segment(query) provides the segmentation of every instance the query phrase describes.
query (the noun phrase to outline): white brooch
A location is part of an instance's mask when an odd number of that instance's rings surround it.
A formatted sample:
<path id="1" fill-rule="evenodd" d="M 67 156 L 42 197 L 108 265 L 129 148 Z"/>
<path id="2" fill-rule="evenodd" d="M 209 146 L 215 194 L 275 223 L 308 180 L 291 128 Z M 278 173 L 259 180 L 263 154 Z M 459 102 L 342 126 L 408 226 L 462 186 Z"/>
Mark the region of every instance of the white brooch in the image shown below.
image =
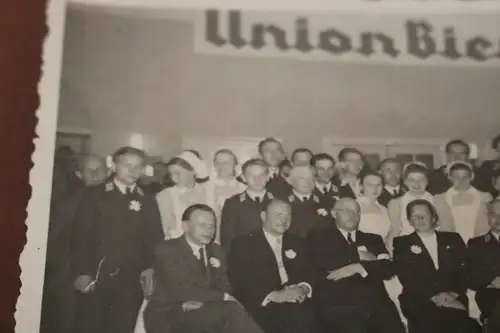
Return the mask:
<path id="1" fill-rule="evenodd" d="M 288 198 L 291 203 L 294 202 L 294 196 L 292 195 L 290 195 L 289 198 Z"/>
<path id="2" fill-rule="evenodd" d="M 327 216 L 328 214 L 327 210 L 323 208 L 321 208 L 317 210 L 317 213 L 322 216 Z"/>
<path id="3" fill-rule="evenodd" d="M 211 257 L 209 260 L 210 263 L 212 267 L 217 268 L 219 268 L 221 265 L 220 261 L 218 261 L 220 260 L 214 257 Z"/>
<path id="4" fill-rule="evenodd" d="M 413 252 L 415 254 L 420 254 L 422 251 L 421 247 L 420 247 L 417 245 L 412 245 L 410 249 L 412 253 Z"/>
<path id="5" fill-rule="evenodd" d="M 105 188 L 106 192 L 109 192 L 113 190 L 114 188 L 113 183 L 110 182 L 106 184 Z"/>
<path id="6" fill-rule="evenodd" d="M 319 198 L 315 195 L 313 195 L 313 199 L 316 203 L 320 203 L 320 202 Z"/>
<path id="7" fill-rule="evenodd" d="M 245 200 L 245 192 L 243 192 L 240 196 L 240 202 L 244 202 Z"/>
<path id="8" fill-rule="evenodd" d="M 135 200 L 131 200 L 129 205 L 129 209 L 133 211 L 135 211 L 137 212 L 141 210 L 141 203 L 139 201 Z"/>
<path id="9" fill-rule="evenodd" d="M 294 259 L 296 256 L 297 255 L 295 251 L 291 249 L 285 251 L 285 256 L 289 259 Z"/>

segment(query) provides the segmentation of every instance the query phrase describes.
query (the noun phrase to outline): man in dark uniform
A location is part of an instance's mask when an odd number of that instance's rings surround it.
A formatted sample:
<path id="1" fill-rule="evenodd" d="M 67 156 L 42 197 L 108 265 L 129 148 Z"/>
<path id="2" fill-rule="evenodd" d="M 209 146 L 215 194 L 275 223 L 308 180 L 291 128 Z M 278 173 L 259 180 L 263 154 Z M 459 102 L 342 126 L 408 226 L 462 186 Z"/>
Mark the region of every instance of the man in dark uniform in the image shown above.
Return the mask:
<path id="1" fill-rule="evenodd" d="M 222 211 L 221 218 L 220 236 L 222 248 L 228 252 L 232 242 L 235 237 L 241 234 L 245 234 L 261 229 L 261 214 L 270 200 L 274 197 L 266 188 L 267 181 L 269 177 L 267 164 L 262 159 L 251 159 L 243 164 L 242 169 L 242 177 L 247 185 L 246 191 L 235 195 L 225 201 Z"/>
<path id="2" fill-rule="evenodd" d="M 471 239 L 468 243 L 469 261 L 468 263 L 471 288 L 476 291 L 476 301 L 483 317 L 487 322 L 487 332 L 500 332 L 500 199 L 495 199 L 488 204 L 488 218 L 490 227 L 490 231 L 485 235 Z"/>
<path id="3" fill-rule="evenodd" d="M 113 154 L 113 166 L 114 176 L 113 180 L 87 190 L 84 194 L 76 214 L 73 244 L 73 269 L 76 277 L 74 286 L 80 293 L 75 331 L 79 332 L 108 333 L 129 333 L 133 332 L 143 297 L 151 294 L 153 287 L 153 276 L 152 261 L 155 246 L 164 239 L 159 212 L 155 199 L 136 185 L 143 171 L 146 157 L 143 151 L 132 147 L 123 147 Z"/>
<path id="4" fill-rule="evenodd" d="M 313 156 L 311 160 L 311 164 L 314 168 L 316 172 L 315 183 L 315 187 L 313 193 L 315 195 L 321 200 L 321 206 L 327 208 L 329 211 L 333 206 L 335 201 L 340 198 L 339 189 L 332 181 L 335 173 L 335 161 L 331 155 L 325 153 L 321 153 Z"/>
<path id="5" fill-rule="evenodd" d="M 258 150 L 262 158 L 268 166 L 269 170 L 269 179 L 267 185 L 267 190 L 275 196 L 282 199 L 287 197 L 291 191 L 291 186 L 279 173 L 279 167 L 281 163 L 285 158 L 284 150 L 282 144 L 274 138 L 267 138 L 259 143 Z"/>
<path id="6" fill-rule="evenodd" d="M 313 193 L 315 187 L 314 183 L 315 171 L 313 167 L 304 165 L 293 167 L 290 174 L 290 182 L 293 188 L 292 192 L 287 199 L 292 208 L 292 221 L 289 232 L 305 238 L 307 234 L 312 228 L 321 227 L 328 223 L 329 217 L 329 211 L 330 207 L 323 206 L 319 197 Z"/>
<path id="7" fill-rule="evenodd" d="M 340 197 L 356 198 L 360 194 L 361 188 L 360 180 L 363 172 L 365 170 L 366 166 L 364 155 L 356 148 L 346 147 L 340 151 L 338 156 L 339 166 L 339 172 L 335 181 L 338 191 Z"/>
<path id="8" fill-rule="evenodd" d="M 102 183 L 107 176 L 107 170 L 104 160 L 96 156 L 91 155 L 80 159 L 75 176 L 82 181 L 82 187 L 74 188 L 74 193 L 68 193 L 57 198 L 52 198 L 51 207 L 51 212 L 47 245 L 46 264 L 41 322 L 41 333 L 66 333 L 72 331 L 75 307 L 75 291 L 73 285 L 73 278 L 71 267 L 70 248 L 72 229 L 72 222 L 85 187 L 96 186 Z"/>
<path id="9" fill-rule="evenodd" d="M 465 162 L 469 162 L 470 156 L 470 147 L 468 143 L 460 139 L 455 139 L 448 142 L 445 147 L 446 157 L 446 164 L 440 167 L 429 174 L 429 184 L 427 190 L 430 193 L 434 195 L 446 192 L 452 185 L 448 177 L 448 167 L 451 163 L 459 161 Z M 480 185 L 477 176 L 473 181 L 473 186 L 479 189 Z M 477 175 L 477 170 L 475 169 L 473 174 Z"/>
<path id="10" fill-rule="evenodd" d="M 397 159 L 393 158 L 387 158 L 382 161 L 379 166 L 379 171 L 383 178 L 384 182 L 384 187 L 381 194 L 378 199 L 379 203 L 384 206 L 387 207 L 390 201 L 397 198 L 401 197 L 407 190 L 405 186 L 401 183 L 402 173 L 402 169 L 401 165 Z"/>

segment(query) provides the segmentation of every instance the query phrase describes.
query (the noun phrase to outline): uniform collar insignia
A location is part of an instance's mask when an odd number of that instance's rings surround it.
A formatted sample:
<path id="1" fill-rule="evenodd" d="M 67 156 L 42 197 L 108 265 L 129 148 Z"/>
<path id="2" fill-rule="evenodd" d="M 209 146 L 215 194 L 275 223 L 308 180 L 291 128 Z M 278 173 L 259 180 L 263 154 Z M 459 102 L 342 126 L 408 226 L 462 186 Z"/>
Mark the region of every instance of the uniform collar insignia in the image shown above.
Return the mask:
<path id="1" fill-rule="evenodd" d="M 272 193 L 268 192 L 266 192 L 269 199 L 272 200 L 274 199 L 274 195 L 273 197 Z"/>
<path id="2" fill-rule="evenodd" d="M 294 202 L 295 196 L 294 195 L 290 195 L 288 198 L 291 203 Z"/>
<path id="3" fill-rule="evenodd" d="M 338 192 L 338 187 L 337 186 L 332 184 L 331 187 L 331 191 L 336 192 Z"/>
<path id="4" fill-rule="evenodd" d="M 245 192 L 243 192 L 240 196 L 240 202 L 244 202 L 246 198 Z"/>
<path id="5" fill-rule="evenodd" d="M 142 189 L 138 187 L 136 187 L 137 191 L 137 192 L 140 196 L 144 196 L 144 193 Z"/>
<path id="6" fill-rule="evenodd" d="M 114 186 L 112 182 L 107 182 L 109 183 L 106 183 L 105 187 L 105 191 L 108 192 L 112 191 L 114 188 Z"/>
<path id="7" fill-rule="evenodd" d="M 313 200 L 317 203 L 321 202 L 320 201 L 318 197 L 319 196 L 313 195 Z"/>

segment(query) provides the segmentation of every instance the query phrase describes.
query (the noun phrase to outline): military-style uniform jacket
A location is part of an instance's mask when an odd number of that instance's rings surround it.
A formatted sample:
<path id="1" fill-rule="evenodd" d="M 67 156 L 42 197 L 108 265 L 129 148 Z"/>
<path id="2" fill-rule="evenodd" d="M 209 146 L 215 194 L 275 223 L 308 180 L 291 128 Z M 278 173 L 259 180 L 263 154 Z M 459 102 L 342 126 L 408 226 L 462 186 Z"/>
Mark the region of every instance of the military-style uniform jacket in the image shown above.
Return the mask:
<path id="1" fill-rule="evenodd" d="M 275 197 L 270 192 L 266 192 L 261 202 L 255 202 L 246 191 L 239 194 L 237 194 L 226 200 L 223 207 L 221 217 L 221 225 L 220 229 L 221 233 L 220 238 L 222 248 L 227 252 L 228 252 L 232 242 L 236 236 L 253 232 L 262 229 L 262 221 L 261 214 L 267 206 L 269 202 Z"/>
<path id="2" fill-rule="evenodd" d="M 288 201 L 291 205 L 292 209 L 292 222 L 288 232 L 295 234 L 301 237 L 305 238 L 308 232 L 313 228 L 326 226 L 332 223 L 332 218 L 330 214 L 331 207 L 324 206 L 317 194 L 312 193 L 307 199 L 306 195 L 302 198 L 293 193 L 288 196 Z"/>
<path id="3" fill-rule="evenodd" d="M 83 195 L 75 216 L 72 249 L 73 268 L 76 276 L 83 275 L 90 275 L 95 279 L 99 271 L 99 276 L 122 274 L 138 277 L 142 271 L 152 267 L 153 254 L 155 246 L 164 239 L 158 207 L 153 196 L 136 186 L 131 194 L 124 194 L 112 180 L 103 184 L 87 190 Z"/>

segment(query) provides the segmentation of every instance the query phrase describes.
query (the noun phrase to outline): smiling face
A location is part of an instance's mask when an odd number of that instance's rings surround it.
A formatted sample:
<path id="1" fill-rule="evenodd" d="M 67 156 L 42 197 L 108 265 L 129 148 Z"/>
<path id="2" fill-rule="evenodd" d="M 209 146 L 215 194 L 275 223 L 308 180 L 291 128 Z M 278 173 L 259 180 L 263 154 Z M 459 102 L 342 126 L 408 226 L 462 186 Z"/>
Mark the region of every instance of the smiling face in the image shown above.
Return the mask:
<path id="1" fill-rule="evenodd" d="M 428 183 L 428 182 L 427 178 L 425 174 L 420 172 L 410 172 L 412 173 L 408 173 L 404 182 L 410 193 L 416 195 L 421 195 L 425 193 Z"/>
<path id="2" fill-rule="evenodd" d="M 291 224 L 292 218 L 291 205 L 283 201 L 277 200 L 273 200 L 269 205 L 265 212 L 262 213 L 263 225 L 264 230 L 265 230 L 272 234 L 281 235 L 285 233 L 289 228 Z"/>
<path id="3" fill-rule="evenodd" d="M 433 216 L 431 212 L 427 206 L 423 204 L 417 204 L 412 207 L 410 214 L 409 222 L 414 228 L 418 232 L 424 233 L 429 232 L 433 230 L 437 222 Z"/>
<path id="4" fill-rule="evenodd" d="M 376 175 L 368 175 L 363 178 L 362 186 L 363 188 L 363 195 L 368 198 L 372 199 L 376 199 L 380 196 L 382 192 L 383 186 L 382 178 L 380 176 Z"/>

